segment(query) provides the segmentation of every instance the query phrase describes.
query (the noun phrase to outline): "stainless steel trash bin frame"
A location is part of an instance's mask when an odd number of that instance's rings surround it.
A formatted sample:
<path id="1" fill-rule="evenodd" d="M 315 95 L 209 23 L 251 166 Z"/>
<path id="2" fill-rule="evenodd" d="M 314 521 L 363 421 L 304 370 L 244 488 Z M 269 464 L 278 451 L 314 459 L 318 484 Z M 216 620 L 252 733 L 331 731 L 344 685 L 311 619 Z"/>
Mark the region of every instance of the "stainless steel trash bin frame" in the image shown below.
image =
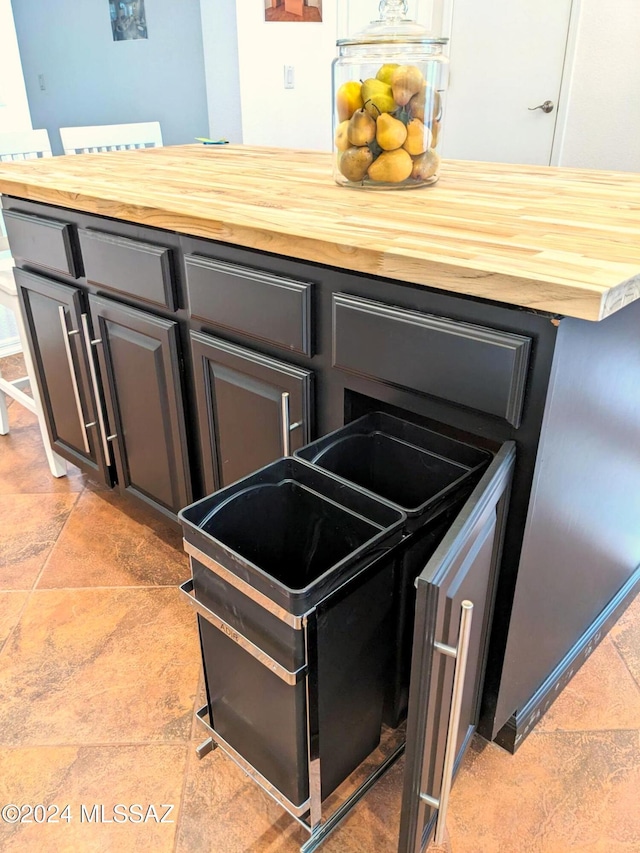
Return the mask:
<path id="1" fill-rule="evenodd" d="M 323 801 L 321 790 L 322 771 L 320 749 L 318 634 L 318 615 L 327 600 L 347 595 L 363 574 L 375 573 L 376 565 L 370 564 L 351 576 L 308 612 L 294 616 L 276 606 L 270 610 L 271 614 L 282 619 L 293 629 L 301 633 L 303 656 L 302 665 L 294 670 L 287 669 L 196 598 L 193 589 L 193 577 L 179 588 L 198 615 L 211 624 L 290 686 L 304 682 L 305 696 L 308 783 L 309 797 L 300 805 L 296 805 L 287 798 L 216 731 L 210 718 L 209 703 L 196 712 L 196 718 L 208 736 L 195 750 L 200 759 L 218 747 L 307 831 L 311 837 L 300 847 L 301 853 L 310 853 L 318 848 L 378 780 L 401 757 L 405 747 L 404 737 L 339 806 L 328 812 Z M 216 570 L 223 567 L 213 566 L 206 556 L 189 545 L 192 569 L 194 559 Z M 376 562 L 381 564 L 380 571 L 385 571 L 384 565 L 389 559 L 389 555 L 381 555 Z"/>
<path id="2" fill-rule="evenodd" d="M 307 486 L 320 488 L 321 481 L 331 484 L 325 496 L 364 522 L 367 518 L 374 529 L 362 546 L 353 549 L 336 564 L 341 571 L 327 571 L 302 590 L 293 589 L 268 577 L 253 564 L 226 547 L 198 526 L 202 514 L 195 504 L 179 513 L 185 534 L 185 549 L 191 558 L 192 578 L 180 588 L 198 614 L 201 627 L 206 622 L 213 626 L 222 643 L 230 641 L 260 663 L 259 671 L 266 669 L 285 684 L 304 689 L 304 721 L 299 718 L 301 731 L 304 727 L 307 754 L 300 765 L 306 773 L 307 800 L 296 803 L 286 797 L 226 740 L 209 717 L 210 702 L 195 715 L 210 736 L 196 750 L 201 758 L 217 745 L 295 819 L 311 836 L 301 849 L 306 853 L 317 848 L 375 782 L 401 754 L 404 748 L 403 740 L 369 775 L 343 804 L 328 812 L 323 805 L 321 785 L 323 771 L 318 674 L 320 667 L 328 665 L 326 653 L 318 660 L 319 619 L 322 643 L 329 634 L 324 624 L 329 606 L 337 614 L 348 603 L 353 591 L 359 596 L 358 586 L 367 587 L 377 576 L 388 578 L 391 587 L 391 565 L 396 557 L 395 549 L 402 540 L 406 517 L 404 513 L 303 461 L 287 457 L 209 497 L 226 503 L 229 496 L 246 488 L 246 481 L 270 482 L 274 466 L 279 465 L 286 470 L 298 470 Z M 215 576 L 221 577 L 233 592 L 263 606 L 271 621 L 279 621 L 296 636 L 295 643 L 284 644 L 285 654 L 268 654 L 250 633 L 244 620 L 231 625 L 222 614 L 233 612 L 233 607 L 219 609 L 214 598 L 212 610 L 194 595 L 194 564 L 204 565 Z M 199 503 L 204 511 L 207 498 Z"/>

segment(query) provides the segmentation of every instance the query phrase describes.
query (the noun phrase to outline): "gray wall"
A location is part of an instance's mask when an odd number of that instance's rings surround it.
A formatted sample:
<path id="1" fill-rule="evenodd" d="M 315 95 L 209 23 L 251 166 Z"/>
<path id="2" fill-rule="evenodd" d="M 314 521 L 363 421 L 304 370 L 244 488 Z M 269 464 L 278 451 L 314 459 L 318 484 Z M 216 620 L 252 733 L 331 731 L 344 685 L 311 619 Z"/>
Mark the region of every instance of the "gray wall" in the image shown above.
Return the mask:
<path id="1" fill-rule="evenodd" d="M 62 126 L 110 124 L 158 120 L 161 125 L 164 143 L 168 145 L 192 142 L 195 136 L 208 136 L 208 116 L 199 0 L 146 0 L 145 5 L 149 39 L 115 42 L 112 38 L 108 0 L 11 0 L 33 126 L 48 129 L 54 154 L 62 154 L 58 129 Z M 46 90 L 41 91 L 37 77 L 44 74 Z"/>

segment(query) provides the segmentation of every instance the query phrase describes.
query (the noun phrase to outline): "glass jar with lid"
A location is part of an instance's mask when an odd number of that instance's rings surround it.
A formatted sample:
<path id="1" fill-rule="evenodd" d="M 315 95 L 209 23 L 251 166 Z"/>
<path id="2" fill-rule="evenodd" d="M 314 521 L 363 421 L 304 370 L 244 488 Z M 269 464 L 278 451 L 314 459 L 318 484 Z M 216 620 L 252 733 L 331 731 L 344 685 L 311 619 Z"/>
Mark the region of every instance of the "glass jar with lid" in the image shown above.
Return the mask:
<path id="1" fill-rule="evenodd" d="M 407 18 L 408 0 L 382 0 L 379 5 L 379 17 L 355 36 L 338 39 L 339 56 L 333 61 L 333 108 L 334 176 L 337 183 L 345 186 L 372 189 L 402 189 L 425 186 L 437 182 L 440 171 L 440 156 L 438 152 L 442 134 L 444 98 L 448 74 L 448 60 L 443 51 L 448 39 L 433 38 L 425 28 Z"/>

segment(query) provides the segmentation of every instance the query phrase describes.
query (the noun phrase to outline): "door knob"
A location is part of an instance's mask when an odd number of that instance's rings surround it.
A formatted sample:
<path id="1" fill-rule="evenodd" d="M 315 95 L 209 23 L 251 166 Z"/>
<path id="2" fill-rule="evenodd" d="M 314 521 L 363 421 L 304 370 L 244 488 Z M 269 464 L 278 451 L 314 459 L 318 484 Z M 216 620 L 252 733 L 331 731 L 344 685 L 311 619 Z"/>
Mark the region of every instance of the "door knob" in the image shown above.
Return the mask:
<path id="1" fill-rule="evenodd" d="M 531 111 L 535 110 L 540 109 L 545 113 L 551 113 L 554 109 L 554 104 L 551 100 L 546 100 L 545 102 L 537 106 L 532 108 L 527 108 Z"/>

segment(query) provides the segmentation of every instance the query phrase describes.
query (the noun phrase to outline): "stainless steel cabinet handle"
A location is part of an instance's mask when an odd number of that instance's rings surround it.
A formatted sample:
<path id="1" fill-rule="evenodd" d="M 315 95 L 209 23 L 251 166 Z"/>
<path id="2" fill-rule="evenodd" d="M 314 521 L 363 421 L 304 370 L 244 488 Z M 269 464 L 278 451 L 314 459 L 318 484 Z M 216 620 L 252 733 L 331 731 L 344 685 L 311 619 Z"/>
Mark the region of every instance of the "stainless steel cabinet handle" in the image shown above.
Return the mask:
<path id="1" fill-rule="evenodd" d="M 531 112 L 539 109 L 546 113 L 551 113 L 554 109 L 554 104 L 551 100 L 546 100 L 545 102 L 532 108 L 528 108 Z"/>
<path id="2" fill-rule="evenodd" d="M 287 392 L 282 392 L 281 397 L 281 424 L 282 432 L 283 456 L 289 456 L 291 452 L 290 445 L 290 433 L 303 425 L 303 421 L 296 422 L 293 424 L 290 423 L 290 394 Z"/>
<path id="3" fill-rule="evenodd" d="M 91 379 L 95 397 L 95 401 L 102 443 L 107 465 L 111 465 L 112 463 L 110 448 L 107 441 L 105 424 L 102 409 L 100 393 L 92 348 L 95 342 L 91 340 L 88 323 L 88 319 L 87 315 L 83 313 L 81 317 L 84 338 L 88 354 Z"/>
<path id="4" fill-rule="evenodd" d="M 81 426 L 84 450 L 88 455 L 90 452 L 90 448 L 88 440 L 87 428 L 95 425 L 95 422 L 89 424 L 85 424 L 81 403 L 78 383 L 76 375 L 69 341 L 69 337 L 78 333 L 78 329 L 69 331 L 67 327 L 64 307 L 61 304 L 58 308 L 60 321 L 62 329 L 65 352 L 68 364 L 79 421 Z"/>
<path id="5" fill-rule="evenodd" d="M 306 671 L 305 665 L 292 673 L 222 619 L 194 597 L 193 590 L 193 578 L 180 585 L 180 589 L 196 612 L 266 667 L 287 684 L 293 686 L 305 675 Z"/>
<path id="6" fill-rule="evenodd" d="M 446 740 L 442 779 L 439 798 L 435 798 L 427 794 L 421 793 L 420 798 L 434 809 L 438 809 L 434 839 L 436 846 L 444 843 L 446 823 L 446 818 L 456 756 L 457 736 L 461 710 L 471 628 L 473 606 L 472 602 L 466 600 L 461 603 L 461 618 L 457 648 L 436 642 L 434 647 L 441 653 L 456 659 L 453 682 L 451 706 Z"/>

